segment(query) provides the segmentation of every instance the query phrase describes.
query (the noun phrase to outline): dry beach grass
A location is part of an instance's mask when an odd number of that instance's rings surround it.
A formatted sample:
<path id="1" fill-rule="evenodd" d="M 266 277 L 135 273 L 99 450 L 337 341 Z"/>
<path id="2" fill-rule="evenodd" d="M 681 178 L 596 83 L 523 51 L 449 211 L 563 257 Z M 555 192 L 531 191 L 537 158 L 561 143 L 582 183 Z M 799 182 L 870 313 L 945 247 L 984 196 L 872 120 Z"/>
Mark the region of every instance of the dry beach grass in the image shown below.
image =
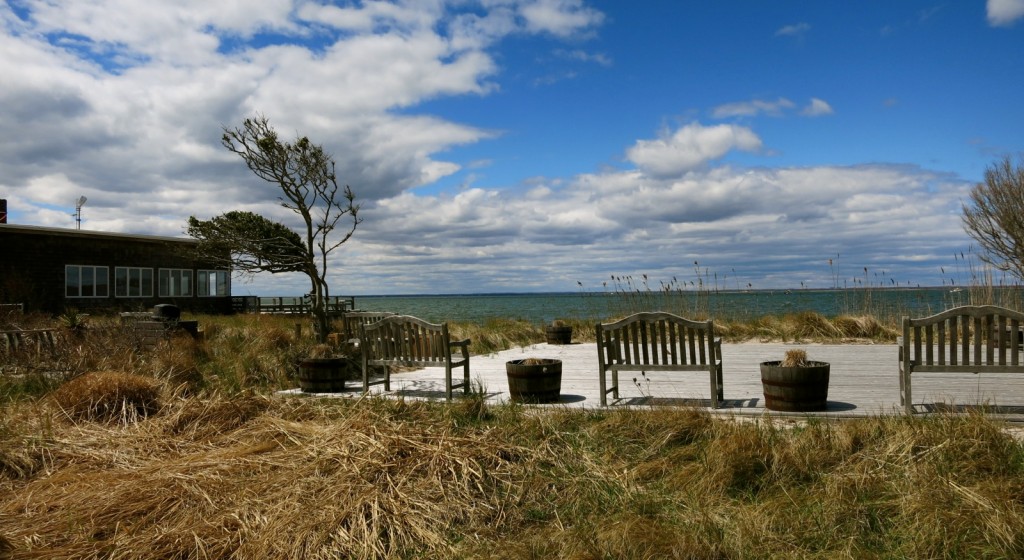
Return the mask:
<path id="1" fill-rule="evenodd" d="M 312 347 L 285 323 L 253 318 L 204 319 L 206 340 L 176 339 L 150 352 L 134 351 L 128 338 L 104 335 L 98 329 L 68 340 L 53 355 L 7 359 L 0 381 L 0 558 L 831 558 L 838 557 L 1003 558 L 1024 556 L 1024 448 L 1000 423 L 984 416 L 893 416 L 796 424 L 765 418 L 744 422 L 714 417 L 699 409 L 556 410 L 542 413 L 516 405 L 487 405 L 477 394 L 446 405 L 372 398 L 358 400 L 284 399 L 271 396 L 272 389 L 292 385 L 290 364 Z M 494 344 L 517 344 L 543 330 L 509 323 L 488 334 Z M 845 327 L 815 318 L 785 335 L 794 338 Z M 465 335 L 480 337 L 487 326 L 467 326 Z M 863 333 L 873 330 L 871 321 L 852 321 Z M 122 367 L 106 356 L 120 356 Z"/>

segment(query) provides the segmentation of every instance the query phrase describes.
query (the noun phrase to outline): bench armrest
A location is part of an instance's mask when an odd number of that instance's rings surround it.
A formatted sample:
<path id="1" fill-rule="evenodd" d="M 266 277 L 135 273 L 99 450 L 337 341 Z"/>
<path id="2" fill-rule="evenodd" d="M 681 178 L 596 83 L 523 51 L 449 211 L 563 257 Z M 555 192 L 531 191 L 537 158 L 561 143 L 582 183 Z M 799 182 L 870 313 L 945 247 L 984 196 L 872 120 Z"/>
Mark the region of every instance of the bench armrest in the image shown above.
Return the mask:
<path id="1" fill-rule="evenodd" d="M 450 341 L 449 344 L 450 347 L 454 347 L 459 346 L 464 347 L 468 347 L 471 342 L 469 338 L 457 341 Z"/>

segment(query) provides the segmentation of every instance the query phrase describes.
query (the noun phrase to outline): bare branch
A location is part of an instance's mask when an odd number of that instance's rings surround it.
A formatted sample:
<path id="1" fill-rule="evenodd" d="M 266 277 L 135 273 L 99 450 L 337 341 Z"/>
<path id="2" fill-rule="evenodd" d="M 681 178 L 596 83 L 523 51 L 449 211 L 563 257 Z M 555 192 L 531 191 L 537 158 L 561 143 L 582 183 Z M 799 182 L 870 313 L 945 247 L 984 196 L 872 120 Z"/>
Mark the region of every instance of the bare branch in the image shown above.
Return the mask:
<path id="1" fill-rule="evenodd" d="M 965 230 L 986 251 L 980 256 L 984 261 L 1001 270 L 1010 272 L 1020 279 L 1024 279 L 1024 162 L 1019 162 L 1015 166 L 1009 155 L 986 169 L 984 183 L 976 184 L 970 194 L 970 204 L 964 202 L 962 218 Z"/>

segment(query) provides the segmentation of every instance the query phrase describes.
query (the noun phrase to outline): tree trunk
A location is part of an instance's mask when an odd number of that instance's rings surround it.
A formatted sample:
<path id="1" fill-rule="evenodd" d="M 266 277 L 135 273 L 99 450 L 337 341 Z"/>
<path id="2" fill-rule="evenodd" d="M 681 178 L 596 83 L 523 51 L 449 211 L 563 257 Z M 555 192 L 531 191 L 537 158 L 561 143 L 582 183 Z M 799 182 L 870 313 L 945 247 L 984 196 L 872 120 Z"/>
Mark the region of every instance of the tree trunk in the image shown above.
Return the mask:
<path id="1" fill-rule="evenodd" d="M 312 323 L 314 336 L 318 343 L 325 343 L 330 330 L 329 317 L 324 305 L 323 304 L 324 300 L 321 298 L 316 298 L 311 309 Z M 316 299 L 319 299 L 319 304 L 315 303 Z"/>
<path id="2" fill-rule="evenodd" d="M 309 275 L 312 281 L 312 292 L 310 295 L 310 309 L 312 328 L 315 340 L 319 343 L 325 343 L 330 330 L 330 325 L 329 316 L 327 310 L 327 302 L 324 294 L 325 290 L 324 283 L 315 272 Z"/>

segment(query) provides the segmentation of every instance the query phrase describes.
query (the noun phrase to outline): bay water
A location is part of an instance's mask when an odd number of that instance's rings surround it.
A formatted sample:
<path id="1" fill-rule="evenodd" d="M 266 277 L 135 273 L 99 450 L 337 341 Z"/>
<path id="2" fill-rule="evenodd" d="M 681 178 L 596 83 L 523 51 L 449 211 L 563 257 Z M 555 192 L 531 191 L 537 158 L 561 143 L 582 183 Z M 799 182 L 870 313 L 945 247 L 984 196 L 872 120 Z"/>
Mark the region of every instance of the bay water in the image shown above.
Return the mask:
<path id="1" fill-rule="evenodd" d="M 384 311 L 415 316 L 431 322 L 464 322 L 483 323 L 490 319 L 516 319 L 538 324 L 547 324 L 556 319 L 601 321 L 642 311 L 666 311 L 688 318 L 717 318 L 721 320 L 747 320 L 769 315 L 779 316 L 810 311 L 830 318 L 842 315 L 872 315 L 879 319 L 898 318 L 903 315 L 918 317 L 930 315 L 955 306 L 980 303 L 972 300 L 972 289 L 931 288 L 869 288 L 824 290 L 675 291 L 597 292 L 417 295 L 395 296 L 355 296 L 356 309 L 364 311 Z"/>

